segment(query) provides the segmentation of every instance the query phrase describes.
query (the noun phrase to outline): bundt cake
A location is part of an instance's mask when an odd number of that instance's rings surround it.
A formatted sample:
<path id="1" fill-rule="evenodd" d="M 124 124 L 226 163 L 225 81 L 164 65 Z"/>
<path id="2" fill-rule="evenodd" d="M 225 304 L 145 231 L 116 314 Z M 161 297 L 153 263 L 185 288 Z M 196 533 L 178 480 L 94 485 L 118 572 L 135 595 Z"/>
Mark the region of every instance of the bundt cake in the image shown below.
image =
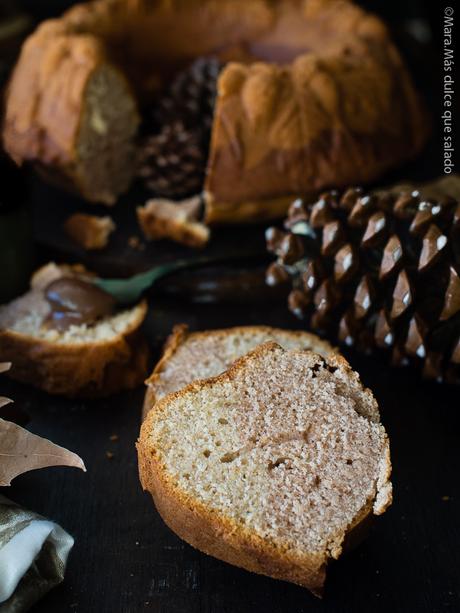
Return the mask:
<path id="1" fill-rule="evenodd" d="M 135 170 L 135 138 L 139 123 L 139 109 L 157 93 L 172 74 L 200 56 L 216 56 L 224 66 L 219 76 L 205 189 L 207 222 L 222 222 L 268 218 L 284 214 L 292 194 L 317 192 L 327 187 L 370 182 L 391 167 L 415 155 L 422 148 L 427 132 L 426 118 L 401 58 L 390 40 L 384 24 L 347 0 L 97 0 L 73 7 L 60 18 L 44 22 L 25 42 L 8 89 L 3 133 L 6 150 L 19 163 L 31 161 L 62 182 L 77 188 L 86 199 L 111 204 L 129 185 Z"/>

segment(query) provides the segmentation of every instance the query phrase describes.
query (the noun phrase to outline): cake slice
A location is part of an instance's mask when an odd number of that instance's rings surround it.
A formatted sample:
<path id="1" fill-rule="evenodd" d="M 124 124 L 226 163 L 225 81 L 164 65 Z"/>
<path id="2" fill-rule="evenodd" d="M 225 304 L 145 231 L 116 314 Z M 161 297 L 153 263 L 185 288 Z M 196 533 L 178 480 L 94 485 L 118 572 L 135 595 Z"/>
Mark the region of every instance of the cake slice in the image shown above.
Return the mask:
<path id="1" fill-rule="evenodd" d="M 366 519 L 384 512 L 392 500 L 392 487 L 389 478 L 391 468 L 388 437 L 380 422 L 377 404 L 370 391 L 363 388 L 358 376 L 341 356 L 322 357 L 311 352 L 284 349 L 270 341 L 240 359 L 226 372 L 217 377 L 196 382 L 161 399 L 143 423 L 138 444 L 140 478 L 143 488 L 151 493 L 159 513 L 169 527 L 188 543 L 206 553 L 245 569 L 305 586 L 318 596 L 322 593 L 328 560 L 338 557 Z"/>
<path id="2" fill-rule="evenodd" d="M 264 342 L 274 341 L 287 349 L 295 348 L 313 351 L 325 356 L 335 352 L 330 344 L 317 336 L 303 331 L 286 330 L 267 326 L 244 326 L 200 332 L 189 332 L 187 326 L 183 324 L 175 326 L 165 345 L 163 355 L 146 382 L 147 387 L 143 410 L 143 418 L 158 400 L 170 392 L 177 391 L 193 381 L 218 375 L 228 369 L 234 361 Z"/>
<path id="3" fill-rule="evenodd" d="M 68 218 L 64 224 L 64 229 L 66 233 L 72 240 L 75 243 L 85 250 L 97 250 L 106 248 L 108 244 L 110 235 L 116 230 L 116 225 L 110 216 L 105 216 L 101 217 L 83 213 L 75 213 Z"/>
<path id="4" fill-rule="evenodd" d="M 92 277 L 82 267 L 48 264 L 37 271 L 32 278 L 30 291 L 8 304 L 0 306 L 0 362 L 12 362 L 12 367 L 8 374 L 11 378 L 39 387 L 49 393 L 69 396 L 92 397 L 103 396 L 140 385 L 147 371 L 148 351 L 147 344 L 141 333 L 140 328 L 148 308 L 144 301 L 131 308 L 115 309 L 105 315 L 99 306 L 100 315 L 84 322 L 76 320 L 63 328 L 61 320 L 50 321 L 52 309 L 45 295 L 51 284 L 59 280 L 70 279 L 88 283 Z M 79 306 L 87 311 L 98 307 L 90 302 Z M 77 314 L 71 311 L 63 314 L 72 317 Z M 106 299 L 112 300 L 107 294 Z"/>
<path id="5" fill-rule="evenodd" d="M 178 202 L 162 199 L 150 199 L 144 206 L 136 208 L 139 224 L 146 239 L 151 240 L 169 239 L 187 246 L 197 248 L 204 247 L 209 240 L 210 236 L 209 228 L 199 221 L 200 211 L 202 207 L 201 197 L 194 197 Z"/>

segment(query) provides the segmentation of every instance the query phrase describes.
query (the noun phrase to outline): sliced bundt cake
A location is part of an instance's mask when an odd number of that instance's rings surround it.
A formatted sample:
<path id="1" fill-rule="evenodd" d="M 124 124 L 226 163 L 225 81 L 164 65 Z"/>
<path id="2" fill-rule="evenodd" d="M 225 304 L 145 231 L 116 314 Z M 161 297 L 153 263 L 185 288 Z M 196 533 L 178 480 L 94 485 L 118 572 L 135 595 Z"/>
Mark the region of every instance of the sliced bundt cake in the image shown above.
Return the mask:
<path id="1" fill-rule="evenodd" d="M 383 23 L 347 0 L 155 0 L 97 0 L 78 5 L 57 19 L 44 22 L 25 42 L 8 90 L 3 136 L 6 149 L 18 163 L 31 161 L 62 182 L 77 188 L 86 199 L 112 204 L 129 185 L 135 170 L 134 141 L 139 122 L 139 109 L 157 93 L 174 72 L 192 62 L 196 56 L 216 55 L 224 66 L 217 81 L 217 93 L 205 187 L 206 219 L 210 222 L 230 222 L 274 217 L 285 213 L 291 194 L 316 192 L 324 188 L 372 181 L 388 169 L 415 155 L 421 149 L 427 133 L 425 117 L 409 77 Z"/>

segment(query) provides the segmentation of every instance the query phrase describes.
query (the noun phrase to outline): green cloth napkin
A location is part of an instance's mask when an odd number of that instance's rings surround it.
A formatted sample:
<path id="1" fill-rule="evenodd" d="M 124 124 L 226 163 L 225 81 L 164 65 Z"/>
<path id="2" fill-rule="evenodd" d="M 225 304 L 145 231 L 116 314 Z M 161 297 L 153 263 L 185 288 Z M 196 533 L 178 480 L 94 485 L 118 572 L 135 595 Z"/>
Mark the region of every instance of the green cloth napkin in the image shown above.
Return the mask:
<path id="1" fill-rule="evenodd" d="M 55 523 L 44 518 L 37 514 L 22 508 L 0 495 L 0 613 L 21 613 L 26 611 L 53 587 L 60 583 L 63 579 L 68 556 L 74 542 L 73 538 Z"/>

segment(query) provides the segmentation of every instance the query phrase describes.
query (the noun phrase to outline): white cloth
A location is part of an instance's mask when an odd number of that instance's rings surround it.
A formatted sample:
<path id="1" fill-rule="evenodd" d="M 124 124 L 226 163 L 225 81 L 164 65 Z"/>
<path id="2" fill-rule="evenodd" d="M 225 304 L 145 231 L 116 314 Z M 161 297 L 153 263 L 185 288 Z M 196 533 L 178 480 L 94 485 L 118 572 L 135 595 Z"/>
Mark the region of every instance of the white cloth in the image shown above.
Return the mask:
<path id="1" fill-rule="evenodd" d="M 47 591 L 63 579 L 68 556 L 75 540 L 57 524 L 22 508 L 0 495 L 0 612 L 12 611 L 17 612 L 26 610 Z"/>

